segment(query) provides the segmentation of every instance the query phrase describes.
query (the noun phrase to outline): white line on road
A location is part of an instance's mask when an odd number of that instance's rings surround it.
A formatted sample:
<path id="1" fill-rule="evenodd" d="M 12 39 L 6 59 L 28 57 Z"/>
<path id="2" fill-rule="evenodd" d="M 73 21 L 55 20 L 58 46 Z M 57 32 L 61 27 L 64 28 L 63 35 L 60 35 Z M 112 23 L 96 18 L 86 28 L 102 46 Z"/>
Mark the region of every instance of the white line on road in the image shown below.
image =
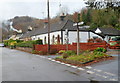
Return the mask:
<path id="1" fill-rule="evenodd" d="M 48 60 L 52 60 L 52 58 L 48 58 Z"/>
<path id="2" fill-rule="evenodd" d="M 78 70 L 80 70 L 84 71 L 85 69 L 79 67 Z"/>
<path id="3" fill-rule="evenodd" d="M 64 63 L 60 62 L 62 63 L 59 64 L 66 64 Z"/>
<path id="4" fill-rule="evenodd" d="M 73 68 L 77 68 L 77 66 L 70 66 Z"/>
<path id="5" fill-rule="evenodd" d="M 56 60 L 50 60 L 54 62 Z"/>
<path id="6" fill-rule="evenodd" d="M 87 71 L 87 73 L 92 74 L 96 73 L 92 71 Z"/>
<path id="7" fill-rule="evenodd" d="M 110 81 L 119 81 L 116 79 L 110 79 Z"/>
<path id="8" fill-rule="evenodd" d="M 58 63 L 62 63 L 60 61 L 56 61 Z"/>
<path id="9" fill-rule="evenodd" d="M 116 76 L 116 75 L 108 72 L 104 72 L 104 73 L 109 75 Z"/>
<path id="10" fill-rule="evenodd" d="M 101 72 L 103 70 L 93 69 L 94 70 L 98 72 Z"/>
<path id="11" fill-rule="evenodd" d="M 84 68 L 91 69 L 93 68 L 91 66 L 87 66 Z"/>
<path id="12" fill-rule="evenodd" d="M 64 64 L 67 66 L 72 66 L 69 64 Z"/>

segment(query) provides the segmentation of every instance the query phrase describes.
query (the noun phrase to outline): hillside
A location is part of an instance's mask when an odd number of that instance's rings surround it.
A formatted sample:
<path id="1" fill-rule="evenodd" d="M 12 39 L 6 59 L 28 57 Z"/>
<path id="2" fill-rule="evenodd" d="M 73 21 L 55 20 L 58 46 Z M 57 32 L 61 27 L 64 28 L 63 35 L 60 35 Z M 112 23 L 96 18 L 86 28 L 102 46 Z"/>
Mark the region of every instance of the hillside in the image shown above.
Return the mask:
<path id="1" fill-rule="evenodd" d="M 20 30 L 20 28 L 23 32 L 24 33 L 27 31 L 29 26 L 33 27 L 34 28 L 41 28 L 39 27 L 43 26 L 43 24 L 42 20 L 30 17 L 26 16 L 19 17 L 18 16 L 14 17 L 15 18 L 8 20 L 11 21 L 13 22 L 13 26 L 15 29 Z"/>

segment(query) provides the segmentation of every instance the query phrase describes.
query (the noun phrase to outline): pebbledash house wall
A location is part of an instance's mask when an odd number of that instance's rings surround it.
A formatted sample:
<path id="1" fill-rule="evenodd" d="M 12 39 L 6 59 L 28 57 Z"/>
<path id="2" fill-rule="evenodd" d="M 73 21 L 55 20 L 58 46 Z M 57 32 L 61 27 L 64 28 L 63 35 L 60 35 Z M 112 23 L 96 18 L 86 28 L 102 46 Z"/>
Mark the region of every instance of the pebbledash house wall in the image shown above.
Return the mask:
<path id="1" fill-rule="evenodd" d="M 60 38 L 60 43 L 64 42 L 62 43 L 65 44 L 65 31 L 63 31 L 63 35 L 62 37 L 61 31 L 57 31 L 55 32 L 51 32 L 50 35 L 50 44 L 52 44 L 52 38 L 54 34 L 55 39 L 59 34 Z M 77 41 L 77 31 L 69 31 L 68 35 L 69 34 L 68 36 L 69 40 L 69 44 L 76 43 Z M 46 43 L 48 43 L 48 34 L 47 33 L 43 34 L 30 37 L 32 38 L 32 40 L 42 39 L 43 40 L 43 44 L 46 44 L 44 43 L 45 39 L 46 36 Z M 88 33 L 89 32 L 80 32 L 82 31 L 79 32 L 80 36 L 80 42 L 85 43 L 87 43 L 88 38 L 89 40 Z M 93 38 L 93 36 L 98 36 L 99 38 L 103 38 L 91 32 L 90 33 L 90 38 Z M 63 42 L 61 38 L 63 37 Z M 56 42 L 56 41 L 55 40 L 55 42 Z"/>

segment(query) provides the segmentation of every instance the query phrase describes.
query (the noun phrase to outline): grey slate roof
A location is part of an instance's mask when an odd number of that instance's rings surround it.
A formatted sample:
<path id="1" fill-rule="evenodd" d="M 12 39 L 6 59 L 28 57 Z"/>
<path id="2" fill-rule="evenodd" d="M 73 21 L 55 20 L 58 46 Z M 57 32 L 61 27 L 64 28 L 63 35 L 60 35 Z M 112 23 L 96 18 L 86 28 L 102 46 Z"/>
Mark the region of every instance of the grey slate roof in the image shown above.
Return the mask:
<path id="1" fill-rule="evenodd" d="M 50 32 L 62 31 L 60 30 L 65 31 L 65 29 L 68 29 L 68 31 L 76 31 L 77 29 L 77 27 L 73 27 L 73 24 L 74 22 L 70 20 L 62 20 L 64 21 L 59 21 L 55 23 L 51 24 L 50 25 Z M 29 32 L 24 34 L 21 38 L 29 37 L 38 35 L 48 33 L 48 28 L 46 25 L 46 28 L 37 28 L 32 31 Z M 85 28 L 81 28 L 83 29 L 79 29 L 82 31 L 89 31 Z"/>
<path id="2" fill-rule="evenodd" d="M 95 30 L 98 28 L 92 30 L 93 33 L 94 31 L 94 33 L 99 35 L 103 37 L 107 36 L 105 35 L 110 36 L 120 36 L 120 30 L 118 30 L 114 28 L 99 28 L 99 30 L 103 33 L 95 33 Z"/>
<path id="3" fill-rule="evenodd" d="M 68 29 L 68 31 L 76 31 L 77 29 L 76 25 L 74 28 L 73 26 L 74 22 L 70 20 L 62 20 L 64 21 L 60 21 L 50 24 L 50 32 L 63 31 L 65 31 L 65 29 Z M 82 31 L 86 32 L 84 31 L 89 32 L 87 31 L 91 32 L 90 31 L 98 35 L 99 35 L 104 38 L 106 35 L 111 36 L 120 36 L 120 31 L 114 28 L 98 28 L 103 32 L 99 34 L 100 33 L 95 33 L 95 31 L 97 28 L 96 29 L 92 29 L 86 28 L 83 26 L 85 28 L 81 28 L 78 30 Z M 45 29 L 42 25 L 41 27 L 43 28 L 37 28 L 29 32 L 24 34 L 21 38 L 24 38 L 34 36 L 48 33 L 48 27 L 47 25 Z"/>

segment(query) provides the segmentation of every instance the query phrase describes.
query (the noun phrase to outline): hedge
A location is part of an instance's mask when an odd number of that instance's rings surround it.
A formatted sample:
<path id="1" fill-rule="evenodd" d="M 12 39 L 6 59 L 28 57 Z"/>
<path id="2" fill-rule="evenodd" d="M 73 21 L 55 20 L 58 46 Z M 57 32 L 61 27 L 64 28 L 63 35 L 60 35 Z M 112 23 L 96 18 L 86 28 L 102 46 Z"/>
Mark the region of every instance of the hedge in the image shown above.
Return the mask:
<path id="1" fill-rule="evenodd" d="M 17 47 L 26 47 L 33 48 L 33 45 L 38 44 L 43 44 L 42 40 L 33 40 L 31 41 L 27 41 L 21 42 L 16 44 Z"/>

